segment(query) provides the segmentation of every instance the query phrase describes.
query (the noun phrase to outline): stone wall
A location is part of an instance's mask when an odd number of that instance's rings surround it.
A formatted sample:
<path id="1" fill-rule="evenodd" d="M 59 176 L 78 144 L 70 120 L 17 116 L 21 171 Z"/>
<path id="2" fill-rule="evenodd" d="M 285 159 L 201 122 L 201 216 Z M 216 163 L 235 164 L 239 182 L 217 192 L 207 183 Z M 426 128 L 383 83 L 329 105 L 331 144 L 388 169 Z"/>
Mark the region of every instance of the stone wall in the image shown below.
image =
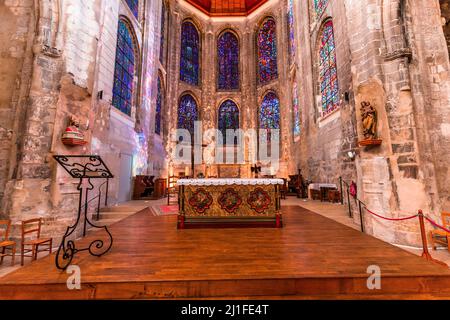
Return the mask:
<path id="1" fill-rule="evenodd" d="M 418 209 L 424 209 L 437 219 L 441 210 L 447 207 L 448 189 L 444 182 L 448 176 L 443 157 L 448 155 L 446 129 L 448 121 L 448 55 L 440 20 L 439 1 L 399 1 L 395 0 L 375 1 L 336 1 L 330 0 L 324 14 L 318 17 L 312 8 L 313 1 L 296 1 L 296 12 L 299 17 L 309 9 L 309 21 L 303 18 L 298 21 L 299 54 L 300 94 L 303 109 L 302 118 L 302 135 L 296 145 L 296 160 L 307 178 L 315 181 L 336 183 L 341 175 L 346 181 L 356 180 L 359 188 L 358 196 L 372 210 L 390 217 L 399 217 L 416 213 Z M 317 106 L 320 101 L 317 68 L 317 42 L 321 24 L 328 19 L 333 19 L 341 100 L 340 110 L 325 118 L 321 118 Z M 396 224 L 380 222 L 365 214 L 366 231 L 390 242 L 405 244 L 419 244 L 418 222 Z M 364 101 L 369 101 L 377 108 L 379 120 L 378 136 L 383 140 L 382 146 L 375 148 L 359 148 L 358 141 L 363 140 L 360 105 Z M 349 151 L 357 153 L 353 162 L 347 155 Z M 444 16 L 446 6 L 441 2 L 441 8 Z M 354 218 L 360 220 L 357 213 Z"/>
<path id="2" fill-rule="evenodd" d="M 110 205 L 119 202 L 119 183 L 131 186 L 133 177 L 124 177 L 120 173 L 122 154 L 132 157 L 133 174 L 147 174 L 148 142 L 153 113 L 151 103 L 155 94 L 151 84 L 144 75 L 156 74 L 155 55 L 154 23 L 160 16 L 154 1 L 142 2 L 140 18 L 135 19 L 124 0 L 99 0 L 91 1 L 67 0 L 62 3 L 53 1 L 7 1 L 0 5 L 0 14 L 11 30 L 7 33 L 12 39 L 1 39 L 10 46 L 2 49 L 1 57 L 5 75 L 1 80 L 8 93 L 0 97 L 2 114 L 0 136 L 2 143 L 0 174 L 0 195 L 4 194 L 1 204 L 4 215 L 13 221 L 13 236 L 18 236 L 20 221 L 41 216 L 44 220 L 43 234 L 58 238 L 62 235 L 67 225 L 74 221 L 78 204 L 77 182 L 70 178 L 53 160 L 53 155 L 60 154 L 69 155 L 100 154 L 115 175 L 110 186 Z M 135 32 L 139 52 L 136 97 L 131 117 L 121 113 L 111 105 L 118 21 L 121 16 L 129 20 Z M 66 147 L 60 139 L 72 115 L 79 120 L 88 145 L 80 147 Z"/>
<path id="3" fill-rule="evenodd" d="M 12 175 L 11 168 L 16 161 L 15 151 L 16 147 L 14 142 L 18 135 L 21 127 L 21 119 L 23 116 L 23 110 L 20 106 L 24 103 L 26 87 L 29 85 L 32 70 L 31 66 L 32 54 L 32 48 L 34 37 L 34 13 L 33 0 L 27 1 L 3 1 L 0 5 L 0 17 L 2 20 L 2 32 L 0 36 L 0 43 L 5 44 L 0 47 L 0 86 L 2 89 L 0 93 L 0 204 L 3 200 L 6 184 Z"/>
<path id="4" fill-rule="evenodd" d="M 304 177 L 312 181 L 319 182 L 338 183 L 341 176 L 348 182 L 356 179 L 356 171 L 355 164 L 348 156 L 348 152 L 355 152 L 357 147 L 356 126 L 350 53 L 350 44 L 346 10 L 344 2 L 331 0 L 322 16 L 317 16 L 314 12 L 312 1 L 296 1 L 296 17 L 303 17 L 298 19 L 298 53 L 297 57 L 299 67 L 298 78 L 300 89 L 300 97 L 302 112 L 302 132 L 299 140 L 296 144 L 295 160 L 299 169 L 302 169 Z M 321 98 L 318 68 L 319 59 L 318 58 L 319 42 L 323 24 L 330 19 L 333 21 L 336 47 L 337 63 L 340 92 L 340 108 L 326 117 L 321 117 Z M 311 12 L 306 17 L 303 12 Z"/>

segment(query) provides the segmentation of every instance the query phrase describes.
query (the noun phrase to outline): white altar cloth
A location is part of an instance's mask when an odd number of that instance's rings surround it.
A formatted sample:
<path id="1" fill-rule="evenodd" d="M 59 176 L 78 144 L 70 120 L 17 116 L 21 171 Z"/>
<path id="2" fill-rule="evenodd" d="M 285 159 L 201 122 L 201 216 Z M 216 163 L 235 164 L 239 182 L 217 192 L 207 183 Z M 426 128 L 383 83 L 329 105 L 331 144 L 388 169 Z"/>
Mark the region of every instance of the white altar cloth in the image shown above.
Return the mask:
<path id="1" fill-rule="evenodd" d="M 180 179 L 177 183 L 178 186 L 213 186 L 234 185 L 284 185 L 284 179 Z"/>

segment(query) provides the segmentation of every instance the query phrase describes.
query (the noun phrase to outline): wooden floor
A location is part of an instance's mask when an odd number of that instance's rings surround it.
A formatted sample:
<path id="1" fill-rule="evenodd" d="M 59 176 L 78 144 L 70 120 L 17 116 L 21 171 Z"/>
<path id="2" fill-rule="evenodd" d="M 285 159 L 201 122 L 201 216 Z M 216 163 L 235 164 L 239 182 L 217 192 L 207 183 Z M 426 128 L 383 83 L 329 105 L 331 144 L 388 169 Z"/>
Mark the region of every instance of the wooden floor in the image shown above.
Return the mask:
<path id="1" fill-rule="evenodd" d="M 450 270 L 409 253 L 300 207 L 284 207 L 285 229 L 248 229 L 176 230 L 177 216 L 150 216 L 148 209 L 110 226 L 114 239 L 113 251 L 101 258 L 92 257 L 83 252 L 72 262 L 81 268 L 82 290 L 68 291 L 66 284 L 68 274 L 56 270 L 53 257 L 44 258 L 0 279 L 0 299 L 150 299 L 203 298 L 257 298 L 344 299 L 354 298 L 367 299 L 396 298 L 412 299 L 435 298 L 450 298 Z M 367 287 L 367 268 L 371 265 L 380 266 L 382 273 L 382 290 L 370 291 Z"/>

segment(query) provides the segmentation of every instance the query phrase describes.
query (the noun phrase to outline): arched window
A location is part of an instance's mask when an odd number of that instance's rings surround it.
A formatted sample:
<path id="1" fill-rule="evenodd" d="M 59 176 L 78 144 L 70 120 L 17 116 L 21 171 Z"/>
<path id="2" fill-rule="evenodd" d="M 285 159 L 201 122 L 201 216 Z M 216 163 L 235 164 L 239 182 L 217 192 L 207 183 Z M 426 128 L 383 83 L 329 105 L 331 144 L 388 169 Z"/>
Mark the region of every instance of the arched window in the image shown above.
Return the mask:
<path id="1" fill-rule="evenodd" d="M 126 0 L 126 2 L 128 6 L 132 12 L 135 17 L 138 18 L 139 16 L 139 0 Z"/>
<path id="2" fill-rule="evenodd" d="M 116 54 L 113 90 L 113 105 L 118 109 L 128 115 L 131 115 L 132 105 L 134 98 L 134 93 L 136 66 L 138 58 L 136 46 L 134 40 L 134 36 L 128 23 L 123 20 L 119 20 Z"/>
<path id="3" fill-rule="evenodd" d="M 294 9 L 293 0 L 288 0 L 288 10 L 287 14 L 288 32 L 288 39 L 289 41 L 288 46 L 288 50 L 290 62 L 291 64 L 295 62 L 296 51 L 297 49 L 296 45 L 295 32 L 295 24 Z"/>
<path id="4" fill-rule="evenodd" d="M 161 34 L 160 39 L 160 61 L 164 66 L 165 60 L 165 56 L 166 52 L 165 48 L 166 36 L 166 20 L 167 10 L 166 5 L 164 0 L 162 3 L 161 21 L 161 25 L 160 34 Z"/>
<path id="5" fill-rule="evenodd" d="M 337 73 L 336 53 L 333 26 L 333 22 L 330 20 L 324 24 L 320 38 L 320 46 L 319 53 L 320 57 L 319 74 L 319 78 L 322 102 L 322 111 L 324 115 L 329 113 L 338 108 L 339 104 L 339 87 Z"/>
<path id="6" fill-rule="evenodd" d="M 234 142 L 228 141 L 226 140 L 227 134 L 227 130 L 238 130 L 240 127 L 240 116 L 239 109 L 235 103 L 231 100 L 227 100 L 222 103 L 219 109 L 218 114 L 218 127 L 222 134 L 224 140 L 224 144 L 238 144 L 237 137 L 235 137 Z"/>
<path id="7" fill-rule="evenodd" d="M 321 17 L 326 8 L 328 4 L 329 0 L 314 0 L 314 7 L 316 14 L 317 17 Z"/>
<path id="8" fill-rule="evenodd" d="M 194 130 L 195 121 L 199 120 L 198 108 L 196 100 L 189 94 L 185 94 L 180 100 L 178 110 L 178 114 L 177 129 L 184 129 L 189 131 L 193 140 Z"/>
<path id="9" fill-rule="evenodd" d="M 271 18 L 267 18 L 263 23 L 260 28 L 258 32 L 257 40 L 258 54 L 258 63 L 259 83 L 263 84 L 272 81 L 278 77 L 277 56 L 277 48 L 276 25 L 275 21 Z"/>
<path id="10" fill-rule="evenodd" d="M 281 129 L 280 110 L 280 104 L 278 96 L 273 92 L 267 93 L 262 102 L 260 109 L 259 121 L 260 123 L 260 129 L 267 130 L 267 137 L 270 142 L 271 139 L 270 129 Z"/>
<path id="11" fill-rule="evenodd" d="M 239 76 L 239 41 L 237 37 L 231 32 L 227 31 L 220 36 L 218 40 L 218 68 L 219 72 L 218 79 L 218 90 L 230 90 L 239 89 L 239 85 L 240 81 Z"/>
<path id="12" fill-rule="evenodd" d="M 164 102 L 164 98 L 162 85 L 160 76 L 159 78 L 158 76 L 157 85 L 157 97 L 156 102 L 155 123 L 155 133 L 159 135 L 161 135 L 162 115 L 162 107 Z"/>
<path id="13" fill-rule="evenodd" d="M 180 80 L 192 85 L 199 85 L 199 70 L 200 48 L 200 37 L 198 32 L 196 28 L 193 23 L 187 21 L 182 24 L 181 41 L 181 51 L 180 74 Z"/>
<path id="14" fill-rule="evenodd" d="M 293 125 L 294 133 L 294 138 L 296 138 L 300 135 L 301 131 L 301 126 L 300 109 L 298 91 L 298 85 L 297 81 L 294 81 L 292 89 L 293 101 L 293 105 L 294 127 Z"/>

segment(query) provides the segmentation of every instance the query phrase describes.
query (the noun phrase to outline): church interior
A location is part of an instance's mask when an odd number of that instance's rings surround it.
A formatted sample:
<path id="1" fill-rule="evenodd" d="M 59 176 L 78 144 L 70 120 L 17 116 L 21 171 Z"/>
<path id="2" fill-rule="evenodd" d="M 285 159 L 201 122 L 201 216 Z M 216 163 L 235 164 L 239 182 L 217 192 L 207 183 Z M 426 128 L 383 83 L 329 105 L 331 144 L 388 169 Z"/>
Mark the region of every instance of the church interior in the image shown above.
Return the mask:
<path id="1" fill-rule="evenodd" d="M 450 171 L 447 164 L 450 154 L 450 0 L 23 0 L 0 2 L 0 72 L 0 299 L 196 299 L 219 298 L 250 299 L 450 299 Z M 369 277 L 378 270 L 382 287 Z"/>

